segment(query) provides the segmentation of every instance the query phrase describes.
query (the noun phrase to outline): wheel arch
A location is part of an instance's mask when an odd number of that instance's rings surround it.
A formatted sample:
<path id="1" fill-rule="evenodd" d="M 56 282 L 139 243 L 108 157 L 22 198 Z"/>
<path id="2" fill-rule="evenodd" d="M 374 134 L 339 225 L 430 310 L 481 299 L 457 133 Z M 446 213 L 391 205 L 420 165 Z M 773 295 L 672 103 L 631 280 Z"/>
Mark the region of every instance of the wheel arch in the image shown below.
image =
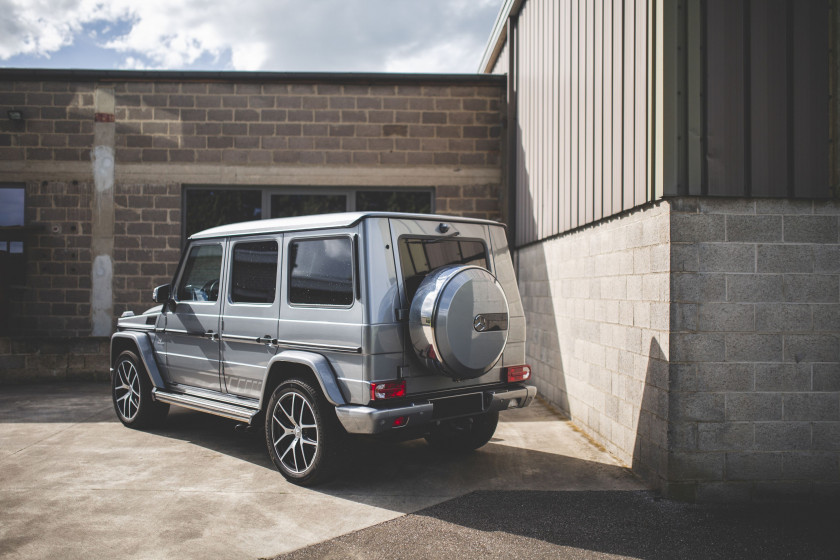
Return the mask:
<path id="1" fill-rule="evenodd" d="M 346 404 L 346 400 L 337 382 L 335 374 L 328 360 L 323 355 L 312 352 L 289 350 L 279 353 L 271 359 L 268 365 L 260 403 L 261 410 L 266 406 L 275 388 L 285 380 L 294 377 L 299 377 L 309 380 L 313 385 L 317 385 L 330 404 L 337 406 Z"/>
<path id="2" fill-rule="evenodd" d="M 110 367 L 113 372 L 114 363 L 119 354 L 126 350 L 132 351 L 136 353 L 141 361 L 154 387 L 159 388 L 165 388 L 165 383 L 161 374 L 157 366 L 151 341 L 146 333 L 130 331 L 122 331 L 113 334 L 111 338 L 110 357 Z"/>

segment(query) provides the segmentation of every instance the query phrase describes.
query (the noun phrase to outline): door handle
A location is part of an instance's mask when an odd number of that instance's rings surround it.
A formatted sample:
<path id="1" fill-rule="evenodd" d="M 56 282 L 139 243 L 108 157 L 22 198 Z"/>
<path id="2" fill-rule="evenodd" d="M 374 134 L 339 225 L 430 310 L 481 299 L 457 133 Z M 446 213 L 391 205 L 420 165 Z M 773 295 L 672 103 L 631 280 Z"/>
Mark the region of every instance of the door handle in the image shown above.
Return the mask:
<path id="1" fill-rule="evenodd" d="M 274 339 L 269 335 L 265 335 L 262 337 L 260 337 L 256 339 L 257 344 L 258 343 L 263 343 L 269 345 L 273 344 L 274 343 Z"/>
<path id="2" fill-rule="evenodd" d="M 206 332 L 205 332 L 203 336 L 211 340 L 217 340 L 218 338 L 218 334 L 211 330 Z"/>

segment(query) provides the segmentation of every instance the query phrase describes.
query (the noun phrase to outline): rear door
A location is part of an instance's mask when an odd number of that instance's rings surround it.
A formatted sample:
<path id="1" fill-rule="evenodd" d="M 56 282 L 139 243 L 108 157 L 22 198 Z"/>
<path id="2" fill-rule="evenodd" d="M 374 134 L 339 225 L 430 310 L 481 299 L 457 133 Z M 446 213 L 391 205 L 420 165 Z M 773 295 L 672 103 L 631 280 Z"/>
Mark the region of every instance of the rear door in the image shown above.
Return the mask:
<path id="1" fill-rule="evenodd" d="M 275 344 L 278 334 L 278 324 L 280 300 L 280 268 L 282 244 L 282 235 L 231 240 L 229 248 L 230 260 L 226 296 L 223 303 L 221 328 L 222 374 L 224 386 L 229 393 L 244 397 L 259 398 L 268 362 L 278 349 Z"/>
<path id="2" fill-rule="evenodd" d="M 409 220 L 391 219 L 392 243 L 397 250 L 395 254 L 397 260 L 398 280 L 404 326 L 404 340 L 410 341 L 407 319 L 413 297 L 423 279 L 431 272 L 443 266 L 457 264 L 479 266 L 495 273 L 490 253 L 487 226 L 478 224 L 424 220 Z M 432 391 L 490 382 L 498 380 L 497 374 L 492 371 L 481 377 L 468 381 L 455 382 L 423 366 L 416 357 L 411 342 L 406 342 L 404 362 L 409 365 L 404 370 L 404 376 L 409 379 L 407 389 L 409 393 Z"/>

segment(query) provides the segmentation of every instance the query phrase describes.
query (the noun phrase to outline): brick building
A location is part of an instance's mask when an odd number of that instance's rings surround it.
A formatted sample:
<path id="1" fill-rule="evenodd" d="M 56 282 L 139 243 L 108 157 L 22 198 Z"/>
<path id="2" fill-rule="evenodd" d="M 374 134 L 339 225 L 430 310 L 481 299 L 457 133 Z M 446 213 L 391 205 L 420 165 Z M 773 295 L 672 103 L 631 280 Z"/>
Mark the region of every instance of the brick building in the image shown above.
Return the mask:
<path id="1" fill-rule="evenodd" d="M 121 312 L 149 307 L 152 286 L 170 282 L 185 238 L 193 232 L 222 223 L 288 215 L 350 210 L 393 210 L 446 213 L 485 218 L 500 218 L 504 78 L 492 76 L 440 76 L 58 71 L 0 69 L 0 201 L 3 207 L 0 226 L 0 310 L 0 383 L 40 378 L 59 379 L 107 375 L 107 337 Z"/>

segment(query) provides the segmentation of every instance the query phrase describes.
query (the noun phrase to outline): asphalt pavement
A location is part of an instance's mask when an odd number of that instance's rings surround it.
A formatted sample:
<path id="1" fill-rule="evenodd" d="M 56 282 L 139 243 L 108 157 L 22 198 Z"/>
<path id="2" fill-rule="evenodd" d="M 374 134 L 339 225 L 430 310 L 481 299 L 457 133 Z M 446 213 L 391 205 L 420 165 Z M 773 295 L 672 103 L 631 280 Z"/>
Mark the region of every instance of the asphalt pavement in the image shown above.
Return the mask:
<path id="1" fill-rule="evenodd" d="M 236 431 L 235 422 L 174 407 L 164 428 L 150 432 L 127 429 L 116 420 L 106 383 L 67 383 L 0 387 L 0 559 L 141 559 L 366 558 L 640 558 L 840 558 L 840 516 L 837 509 L 778 504 L 755 507 L 701 506 L 662 500 L 609 454 L 593 445 L 552 409 L 540 402 L 527 409 L 504 412 L 494 439 L 477 452 L 455 457 L 434 452 L 422 441 L 395 443 L 355 440 L 341 476 L 328 484 L 307 490 L 287 483 L 270 463 L 261 431 Z"/>

